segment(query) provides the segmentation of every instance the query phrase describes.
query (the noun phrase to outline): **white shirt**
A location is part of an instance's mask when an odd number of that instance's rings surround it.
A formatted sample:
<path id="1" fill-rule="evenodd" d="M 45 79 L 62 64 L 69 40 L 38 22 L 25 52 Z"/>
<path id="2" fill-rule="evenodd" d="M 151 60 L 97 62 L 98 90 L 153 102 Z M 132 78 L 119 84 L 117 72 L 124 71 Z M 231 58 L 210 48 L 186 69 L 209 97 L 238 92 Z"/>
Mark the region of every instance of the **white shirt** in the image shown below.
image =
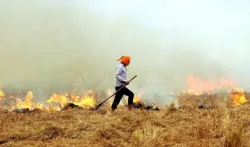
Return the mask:
<path id="1" fill-rule="evenodd" d="M 116 87 L 122 86 L 125 84 L 122 82 L 127 82 L 127 70 L 125 66 L 123 66 L 125 65 L 121 63 L 117 65 L 116 70 Z"/>

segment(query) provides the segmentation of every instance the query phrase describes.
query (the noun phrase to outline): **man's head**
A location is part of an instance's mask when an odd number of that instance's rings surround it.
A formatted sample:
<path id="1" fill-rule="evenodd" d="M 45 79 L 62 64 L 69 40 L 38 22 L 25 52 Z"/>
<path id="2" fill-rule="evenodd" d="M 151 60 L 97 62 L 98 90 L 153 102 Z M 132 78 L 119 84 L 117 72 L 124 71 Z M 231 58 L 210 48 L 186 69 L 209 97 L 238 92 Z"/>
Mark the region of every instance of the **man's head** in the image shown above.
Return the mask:
<path id="1" fill-rule="evenodd" d="M 126 66 L 128 66 L 130 63 L 130 58 L 131 60 L 130 56 L 122 56 L 121 58 L 116 61 L 122 60 L 120 61 Z"/>

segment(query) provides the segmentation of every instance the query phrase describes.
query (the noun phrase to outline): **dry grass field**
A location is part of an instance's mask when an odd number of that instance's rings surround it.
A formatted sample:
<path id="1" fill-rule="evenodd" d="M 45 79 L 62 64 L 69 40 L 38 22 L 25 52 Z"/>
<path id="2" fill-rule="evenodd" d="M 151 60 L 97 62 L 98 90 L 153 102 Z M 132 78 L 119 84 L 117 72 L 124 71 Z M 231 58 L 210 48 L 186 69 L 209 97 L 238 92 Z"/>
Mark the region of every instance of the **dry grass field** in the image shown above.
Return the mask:
<path id="1" fill-rule="evenodd" d="M 7 147 L 13 147 L 28 146 L 32 147 L 59 146 L 67 146 L 116 147 L 153 147 L 151 146 L 167 147 L 246 147 L 250 146 L 250 106 L 249 102 L 235 106 L 230 105 L 228 101 L 229 96 L 225 94 L 206 95 L 178 95 L 179 106 L 177 108 L 173 103 L 163 108 L 159 111 L 138 109 L 134 109 L 128 112 L 125 106 L 120 106 L 115 113 L 110 114 L 109 104 L 104 105 L 99 109 L 95 111 L 87 109 L 81 109 L 77 108 L 59 111 L 50 111 L 46 110 L 27 113 L 5 112 L 0 112 L 0 146 Z M 249 99 L 250 94 L 245 94 L 247 99 Z M 205 108 L 199 107 L 202 103 Z"/>

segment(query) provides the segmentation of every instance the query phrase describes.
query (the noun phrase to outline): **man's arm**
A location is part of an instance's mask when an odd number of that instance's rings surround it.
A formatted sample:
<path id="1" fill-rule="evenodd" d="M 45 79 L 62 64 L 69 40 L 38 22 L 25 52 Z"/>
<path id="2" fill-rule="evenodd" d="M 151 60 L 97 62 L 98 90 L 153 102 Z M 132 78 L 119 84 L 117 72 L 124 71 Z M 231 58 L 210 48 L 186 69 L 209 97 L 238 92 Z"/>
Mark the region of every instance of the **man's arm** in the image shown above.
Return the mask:
<path id="1" fill-rule="evenodd" d="M 118 80 L 125 84 L 125 83 L 128 81 L 121 76 L 122 67 L 120 65 L 118 68 L 117 66 L 116 75 L 117 80 Z"/>

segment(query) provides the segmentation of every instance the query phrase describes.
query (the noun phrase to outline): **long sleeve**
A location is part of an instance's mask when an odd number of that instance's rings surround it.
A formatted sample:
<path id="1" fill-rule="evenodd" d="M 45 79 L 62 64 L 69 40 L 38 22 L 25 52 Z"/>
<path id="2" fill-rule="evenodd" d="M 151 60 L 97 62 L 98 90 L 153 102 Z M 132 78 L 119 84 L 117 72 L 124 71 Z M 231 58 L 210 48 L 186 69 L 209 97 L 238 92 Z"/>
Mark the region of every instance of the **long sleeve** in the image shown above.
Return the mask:
<path id="1" fill-rule="evenodd" d="M 128 81 L 123 77 L 122 76 L 122 66 L 118 66 L 116 70 L 116 77 L 118 81 L 123 82 Z"/>
<path id="2" fill-rule="evenodd" d="M 128 82 L 127 79 L 127 71 L 123 64 L 119 64 L 116 68 L 116 75 L 115 73 L 116 81 L 116 87 L 117 87 L 121 86 L 125 84 L 124 82 Z"/>

